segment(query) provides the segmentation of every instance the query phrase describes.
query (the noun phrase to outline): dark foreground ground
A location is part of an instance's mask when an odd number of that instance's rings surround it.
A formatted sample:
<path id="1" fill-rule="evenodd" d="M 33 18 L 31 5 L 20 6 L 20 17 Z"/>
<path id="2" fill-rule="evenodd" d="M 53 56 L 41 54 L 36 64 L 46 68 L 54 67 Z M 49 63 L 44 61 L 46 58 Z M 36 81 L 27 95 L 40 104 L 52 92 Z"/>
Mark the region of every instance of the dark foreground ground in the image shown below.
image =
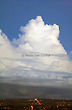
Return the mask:
<path id="1" fill-rule="evenodd" d="M 0 110 L 72 110 L 72 100 L 62 100 L 48 99 L 1 99 L 0 102 Z"/>

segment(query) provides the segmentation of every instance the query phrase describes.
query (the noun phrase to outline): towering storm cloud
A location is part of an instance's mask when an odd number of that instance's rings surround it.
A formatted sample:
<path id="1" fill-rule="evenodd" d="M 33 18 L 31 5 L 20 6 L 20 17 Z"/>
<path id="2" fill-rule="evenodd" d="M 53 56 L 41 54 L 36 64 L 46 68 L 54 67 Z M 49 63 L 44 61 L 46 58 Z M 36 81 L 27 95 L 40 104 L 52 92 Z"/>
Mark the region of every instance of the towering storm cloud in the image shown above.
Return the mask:
<path id="1" fill-rule="evenodd" d="M 20 31 L 21 29 L 22 35 L 21 33 L 19 40 L 18 38 L 17 42 L 14 43 L 17 43 L 18 41 L 18 44 L 20 48 L 20 49 L 29 51 L 38 52 L 46 53 L 59 54 L 66 54 L 66 52 L 58 39 L 59 35 L 59 26 L 55 24 L 53 25 L 44 24 L 44 21 L 43 21 L 41 16 L 37 16 L 37 18 L 35 20 L 33 19 L 29 21 L 29 22 L 25 27 L 21 26 Z"/>
<path id="2" fill-rule="evenodd" d="M 49 85 L 53 84 L 57 82 L 57 84 L 63 84 L 68 82 L 70 85 L 72 80 L 71 78 L 72 76 L 72 62 L 69 58 L 66 51 L 62 45 L 59 40 L 59 26 L 55 24 L 51 25 L 45 24 L 41 16 L 37 16 L 36 19 L 34 19 L 30 20 L 28 24 L 25 26 L 21 26 L 20 31 L 21 29 L 21 34 L 20 34 L 18 39 L 14 39 L 11 43 L 8 39 L 0 30 L 0 53 L 1 51 L 0 58 L 0 76 L 3 77 L 1 76 L 5 77 L 5 76 L 14 78 L 18 76 L 18 78 L 22 76 L 22 78 L 26 78 L 31 80 L 29 83 L 30 84 L 32 85 L 32 84 L 36 85 L 40 84 Z M 35 79 L 35 81 L 40 80 L 38 81 L 44 80 L 44 82 L 43 83 L 37 82 L 34 83 L 34 80 L 31 83 L 32 80 L 33 79 Z M 7 70 L 2 70 L 1 68 L 5 65 L 6 68 L 7 66 Z M 6 62 L 4 61 L 8 61 L 8 63 L 4 63 Z M 28 84 L 28 82 L 26 83 L 27 84 Z M 5 51 L 6 49 L 6 53 Z M 52 83 L 51 81 L 52 79 Z M 5 57 L 5 60 L 4 59 Z"/>
<path id="3" fill-rule="evenodd" d="M 42 58 L 38 59 L 45 64 L 47 64 L 47 69 L 53 71 L 71 72 L 72 72 L 71 65 L 72 65 L 68 58 L 68 57 L 65 50 L 59 40 L 58 41 L 59 35 L 59 26 L 55 24 L 53 25 L 44 24 L 44 21 L 43 21 L 41 16 L 36 16 L 38 17 L 34 20 L 35 19 L 30 20 L 28 24 L 24 27 L 22 25 L 20 29 L 22 33 L 21 34 L 19 37 L 19 39 L 15 40 L 14 39 L 14 44 L 18 45 L 18 49 L 23 53 L 28 52 L 36 52 L 41 53 L 50 54 L 51 56 L 47 58 L 47 57 Z"/>

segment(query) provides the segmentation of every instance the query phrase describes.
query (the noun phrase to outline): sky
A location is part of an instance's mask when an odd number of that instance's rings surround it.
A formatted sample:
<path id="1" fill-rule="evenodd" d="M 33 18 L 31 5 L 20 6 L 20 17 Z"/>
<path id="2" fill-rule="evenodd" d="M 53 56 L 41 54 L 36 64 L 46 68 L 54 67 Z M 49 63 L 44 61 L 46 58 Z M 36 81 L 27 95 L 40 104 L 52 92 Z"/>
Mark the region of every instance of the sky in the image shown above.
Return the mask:
<path id="1" fill-rule="evenodd" d="M 0 0 L 0 27 L 3 31 L 8 37 L 11 40 L 13 40 L 13 38 L 18 38 L 18 34 L 20 33 L 20 26 L 23 25 L 23 26 L 27 24 L 30 19 L 35 18 L 37 17 L 35 16 L 42 16 L 43 19 L 46 24 L 58 24 L 60 29 L 60 38 L 59 36 L 60 41 L 64 47 L 67 51 L 69 53 L 72 49 L 72 33 L 71 29 L 72 25 L 72 0 L 44 0 L 46 1 L 42 0 L 14 0 L 16 1 L 12 0 L 11 1 L 9 0 Z"/>
<path id="2" fill-rule="evenodd" d="M 37 1 L 31 0 L 32 1 L 24 0 L 11 0 L 13 1 L 7 0 L 0 0 L 0 78 L 2 78 L 2 82 L 21 84 L 31 86 L 51 86 L 58 87 L 56 86 L 64 87 L 68 86 L 67 85 L 72 88 L 72 58 L 71 60 L 72 52 L 72 36 L 71 38 L 72 33 L 71 29 L 72 23 L 72 12 L 71 14 L 72 6 L 72 1 L 70 0 L 35 0 Z"/>

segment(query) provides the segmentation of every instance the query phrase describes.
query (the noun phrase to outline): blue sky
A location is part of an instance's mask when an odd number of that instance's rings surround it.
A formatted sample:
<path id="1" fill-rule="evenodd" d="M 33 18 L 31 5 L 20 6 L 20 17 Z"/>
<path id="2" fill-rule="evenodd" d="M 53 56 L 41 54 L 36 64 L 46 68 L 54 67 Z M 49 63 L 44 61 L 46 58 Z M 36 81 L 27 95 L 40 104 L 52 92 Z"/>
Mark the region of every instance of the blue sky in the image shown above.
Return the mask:
<path id="1" fill-rule="evenodd" d="M 72 0 L 0 0 L 0 27 L 3 31 L 8 37 L 11 41 L 14 38 L 18 38 L 18 34 L 20 33 L 19 30 L 21 25 L 23 25 L 23 26 L 27 24 L 30 19 L 35 18 L 37 17 L 35 16 L 42 16 L 43 19 L 45 23 L 50 24 L 58 24 L 60 28 L 60 38 L 59 36 L 60 41 L 68 53 L 69 52 L 72 50 Z"/>

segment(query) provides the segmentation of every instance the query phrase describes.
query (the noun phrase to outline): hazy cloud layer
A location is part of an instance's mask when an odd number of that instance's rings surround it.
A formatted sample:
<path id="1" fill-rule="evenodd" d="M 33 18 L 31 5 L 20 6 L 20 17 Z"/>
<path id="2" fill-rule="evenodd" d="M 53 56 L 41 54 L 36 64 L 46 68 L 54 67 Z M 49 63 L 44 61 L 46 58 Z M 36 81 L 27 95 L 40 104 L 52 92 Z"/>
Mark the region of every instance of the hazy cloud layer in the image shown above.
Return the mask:
<path id="1" fill-rule="evenodd" d="M 25 26 L 21 26 L 20 31 L 21 29 L 21 34 L 19 35 L 19 39 L 14 39 L 13 42 L 10 42 L 6 36 L 6 35 L 1 32 L 1 29 L 0 32 L 0 76 L 3 77 L 9 77 L 10 79 L 10 80 L 15 78 L 15 81 L 17 77 L 19 78 L 23 77 L 21 78 L 35 79 L 35 80 L 39 79 L 40 81 L 43 80 L 45 81 L 42 83 L 37 83 L 36 81 L 35 85 L 37 84 L 48 85 L 52 85 L 54 81 L 55 85 L 56 83 L 60 85 L 61 84 L 71 84 L 72 78 L 72 77 L 68 77 L 72 75 L 72 61 L 70 61 L 66 52 L 59 40 L 58 41 L 59 35 L 59 26 L 55 24 L 53 25 L 44 24 L 44 22 L 40 16 L 39 16 L 34 19 L 30 20 L 28 24 Z M 32 85 L 34 81 L 30 84 Z M 53 81 L 52 83 L 50 82 Z"/>

